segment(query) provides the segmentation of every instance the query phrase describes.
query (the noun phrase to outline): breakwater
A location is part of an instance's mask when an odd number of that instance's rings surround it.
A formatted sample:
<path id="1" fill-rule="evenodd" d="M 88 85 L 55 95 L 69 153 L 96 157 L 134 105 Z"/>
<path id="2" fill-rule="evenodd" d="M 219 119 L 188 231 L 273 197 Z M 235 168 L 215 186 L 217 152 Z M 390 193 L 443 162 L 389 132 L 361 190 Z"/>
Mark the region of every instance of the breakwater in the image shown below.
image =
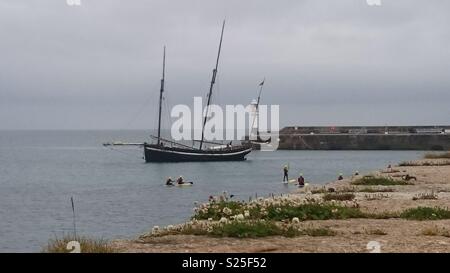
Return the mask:
<path id="1" fill-rule="evenodd" d="M 450 150 L 450 126 L 399 126 L 397 127 L 285 127 L 280 132 L 280 138 L 279 149 L 284 150 L 438 150 Z"/>

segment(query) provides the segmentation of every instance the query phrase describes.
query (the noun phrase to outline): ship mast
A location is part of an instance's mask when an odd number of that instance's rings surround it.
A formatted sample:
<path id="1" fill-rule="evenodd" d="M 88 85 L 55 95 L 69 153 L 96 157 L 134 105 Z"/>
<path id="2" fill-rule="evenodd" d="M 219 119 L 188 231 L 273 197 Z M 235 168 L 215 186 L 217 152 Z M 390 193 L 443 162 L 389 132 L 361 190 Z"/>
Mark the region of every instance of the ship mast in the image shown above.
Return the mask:
<path id="1" fill-rule="evenodd" d="M 265 77 L 262 82 L 259 85 L 260 88 L 259 91 L 256 104 L 255 107 L 255 117 L 252 123 L 252 126 L 251 128 L 252 130 L 255 125 L 256 120 L 259 118 L 259 107 L 262 90 L 265 82 Z M 259 139 L 259 132 L 258 123 L 257 126 L 257 130 L 256 135 L 257 133 L 257 139 Z"/>
<path id="2" fill-rule="evenodd" d="M 164 90 L 165 78 L 165 47 L 164 45 L 163 60 L 163 67 L 161 83 L 160 91 L 159 106 L 159 111 L 158 128 L 157 145 L 160 145 L 161 143 L 161 122 L 162 106 L 163 94 Z"/>
<path id="3" fill-rule="evenodd" d="M 256 109 L 258 110 L 259 105 L 260 101 L 260 99 L 264 83 L 265 83 L 265 77 L 262 82 L 261 82 L 259 86 L 260 86 L 260 89 L 258 95 Z"/>
<path id="4" fill-rule="evenodd" d="M 202 130 L 202 136 L 199 149 L 200 149 L 201 151 L 204 140 L 204 131 L 207 120 L 207 118 L 209 110 L 213 88 L 215 81 L 218 67 L 220 54 L 224 30 L 225 23 L 225 19 L 223 22 L 222 28 L 220 41 L 219 45 L 217 58 L 215 67 L 213 70 L 212 78 L 209 91 L 207 98 L 207 102 L 206 111 L 203 123 Z"/>

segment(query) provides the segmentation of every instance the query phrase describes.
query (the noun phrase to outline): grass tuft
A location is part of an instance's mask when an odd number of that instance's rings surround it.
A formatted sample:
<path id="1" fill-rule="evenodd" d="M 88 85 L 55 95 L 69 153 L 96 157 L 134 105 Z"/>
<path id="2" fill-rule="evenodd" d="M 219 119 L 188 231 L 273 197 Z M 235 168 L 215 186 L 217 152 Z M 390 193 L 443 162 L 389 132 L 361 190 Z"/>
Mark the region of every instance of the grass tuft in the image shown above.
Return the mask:
<path id="1" fill-rule="evenodd" d="M 354 185 L 376 186 L 383 186 L 402 185 L 413 185 L 410 183 L 405 181 L 395 180 L 391 178 L 378 177 L 370 176 L 366 176 L 353 182 L 351 183 Z"/>
<path id="2" fill-rule="evenodd" d="M 426 220 L 435 220 L 450 219 L 450 212 L 449 210 L 436 207 L 435 208 L 427 207 L 417 207 L 419 208 L 414 208 L 408 209 L 403 212 L 400 214 L 400 218 L 402 218 L 410 220 L 417 220 L 421 221 Z"/>
<path id="3" fill-rule="evenodd" d="M 267 221 L 256 221 L 244 222 L 234 221 L 229 223 L 222 225 L 215 226 L 211 231 L 210 235 L 214 236 L 223 237 L 251 238 L 263 237 L 272 236 L 280 236 L 284 234 L 282 229 L 272 222 Z"/>
<path id="4" fill-rule="evenodd" d="M 338 233 L 328 228 L 308 228 L 303 230 L 300 232 L 304 235 L 306 235 L 314 237 L 321 237 L 330 236 L 334 236 Z"/>
<path id="5" fill-rule="evenodd" d="M 315 188 L 311 190 L 311 193 L 314 194 L 319 194 L 326 193 L 329 191 L 324 187 L 320 188 Z"/>
<path id="6" fill-rule="evenodd" d="M 421 231 L 421 235 L 430 236 L 439 236 L 450 237 L 450 231 L 445 228 L 439 228 L 438 226 L 434 226 L 432 227 L 426 228 Z"/>
<path id="7" fill-rule="evenodd" d="M 209 231 L 195 228 L 186 228 L 181 231 L 181 234 L 190 235 L 204 235 L 216 237 L 252 238 L 257 238 L 273 236 L 295 237 L 298 236 L 332 236 L 336 235 L 336 232 L 328 228 L 311 228 L 299 229 L 293 226 L 285 227 L 278 225 L 273 221 L 257 221 L 254 220 L 250 221 L 234 221 L 224 224 L 214 225 Z"/>
<path id="8" fill-rule="evenodd" d="M 445 152 L 443 153 L 429 153 L 425 154 L 424 158 L 429 159 L 450 159 L 450 152 Z"/>
<path id="9" fill-rule="evenodd" d="M 50 239 L 46 247 L 42 248 L 42 252 L 47 253 L 69 253 L 74 249 L 70 248 L 68 250 L 68 242 L 75 241 L 80 243 L 80 253 L 113 253 L 117 251 L 111 247 L 107 241 L 102 239 L 96 239 L 80 236 L 75 237 L 72 235 L 67 235 L 60 238 Z"/>
<path id="10" fill-rule="evenodd" d="M 404 167 L 412 166 L 410 167 L 419 166 L 446 166 L 450 165 L 450 161 L 446 160 L 447 161 L 433 162 L 427 161 L 423 162 L 405 161 L 400 163 L 399 166 Z"/>
<path id="11" fill-rule="evenodd" d="M 389 198 L 389 195 L 381 193 L 376 193 L 374 194 L 365 194 L 365 197 L 364 195 L 365 200 L 369 201 L 380 200 L 384 199 Z"/>
<path id="12" fill-rule="evenodd" d="M 436 200 L 438 199 L 438 195 L 436 193 L 432 192 L 428 193 L 422 193 L 418 194 L 411 199 L 415 201 L 420 200 Z"/>
<path id="13" fill-rule="evenodd" d="M 314 220 L 342 219 L 359 218 L 365 218 L 365 214 L 358 208 L 352 207 L 348 207 L 330 204 L 321 204 L 311 203 L 297 206 L 288 206 L 272 207 L 267 210 L 268 213 L 266 217 L 267 219 L 279 221 L 289 219 L 296 217 L 301 221 Z"/>
<path id="14" fill-rule="evenodd" d="M 378 235 L 383 236 L 388 234 L 384 231 L 380 229 L 370 229 L 372 230 L 368 230 L 367 229 L 366 234 L 371 235 Z"/>
<path id="15" fill-rule="evenodd" d="M 366 193 L 379 193 L 390 192 L 394 192 L 395 190 L 391 188 L 363 188 L 359 190 L 359 192 Z"/>
<path id="16" fill-rule="evenodd" d="M 354 199 L 355 197 L 355 195 L 351 193 L 328 193 L 323 196 L 323 200 L 326 201 L 330 201 L 334 200 L 339 201 L 349 201 Z"/>

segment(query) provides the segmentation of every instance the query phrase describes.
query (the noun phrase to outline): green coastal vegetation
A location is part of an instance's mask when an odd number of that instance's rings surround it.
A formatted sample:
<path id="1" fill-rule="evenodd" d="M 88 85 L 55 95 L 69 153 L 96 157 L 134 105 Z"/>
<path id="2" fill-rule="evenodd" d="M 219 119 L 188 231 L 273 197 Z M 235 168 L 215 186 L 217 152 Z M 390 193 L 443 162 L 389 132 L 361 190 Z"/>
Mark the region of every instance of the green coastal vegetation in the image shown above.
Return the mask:
<path id="1" fill-rule="evenodd" d="M 383 186 L 404 185 L 412 185 L 412 183 L 405 181 L 399 180 L 395 180 L 391 178 L 380 177 L 370 176 L 365 176 L 362 178 L 351 182 L 352 185 L 376 186 Z"/>
<path id="2" fill-rule="evenodd" d="M 79 252 L 84 253 L 113 253 L 118 252 L 113 248 L 112 248 L 107 240 L 101 239 L 97 239 L 81 236 L 66 235 L 59 238 L 58 237 L 49 240 L 48 244 L 42 250 L 42 252 L 47 253 L 68 253 L 73 251 L 77 251 L 75 246 L 70 246 L 69 243 L 73 241 L 78 242 L 80 246 Z"/>
<path id="3" fill-rule="evenodd" d="M 249 203 L 231 201 L 211 202 L 205 211 L 196 213 L 190 222 L 175 226 L 169 226 L 162 229 L 153 230 L 150 236 L 155 237 L 170 235 L 197 235 L 215 237 L 248 238 L 259 238 L 271 236 L 293 237 L 302 236 L 336 236 L 338 232 L 328 227 L 315 227 L 311 225 L 301 225 L 305 220 L 350 219 L 355 218 L 378 219 L 398 218 L 417 221 L 450 219 L 450 210 L 441 208 L 421 207 L 409 209 L 398 213 L 367 213 L 362 211 L 356 206 L 350 207 L 329 202 L 310 201 L 306 203 L 293 206 L 285 205 L 270 205 L 263 207 L 256 206 L 252 211 L 254 216 L 250 216 L 248 209 Z M 41 251 L 47 253 L 67 253 L 72 251 L 66 247 L 70 241 L 79 241 L 81 253 L 111 253 L 118 252 L 107 241 L 83 237 L 64 236 L 50 240 L 48 245 Z M 422 235 L 433 235 L 448 236 L 448 231 L 441 229 L 423 230 Z M 369 235 L 387 235 L 385 231 L 378 229 L 371 229 L 364 232 Z M 231 217 L 228 208 L 233 213 L 246 213 L 246 217 Z M 266 213 L 255 213 L 260 210 Z"/>
<path id="4" fill-rule="evenodd" d="M 335 189 L 336 193 L 355 193 L 359 192 L 364 193 L 376 193 L 391 192 L 395 192 L 395 189 L 391 188 L 381 187 L 371 187 L 374 185 L 368 185 L 368 187 L 361 188 L 355 187 L 357 186 L 351 187 L 346 187 Z M 312 195 L 313 194 L 325 194 L 329 193 L 329 191 L 326 187 L 323 187 L 319 188 L 315 188 L 311 190 Z M 349 195 L 347 200 L 349 200 L 354 199 Z M 345 199 L 345 196 L 341 198 Z M 337 200 L 339 199 L 335 199 L 333 200 Z M 331 194 L 330 197 L 332 196 Z"/>
<path id="5" fill-rule="evenodd" d="M 450 219 L 450 210 L 437 207 L 417 207 L 398 212 L 389 212 L 371 213 L 362 211 L 355 201 L 326 201 L 313 199 L 302 202 L 293 201 L 288 199 L 282 200 L 275 200 L 265 199 L 258 202 L 244 202 L 228 201 L 212 202 L 203 205 L 197 209 L 190 222 L 178 226 L 165 228 L 161 230 L 154 230 L 150 236 L 181 235 L 200 235 L 216 237 L 257 238 L 271 236 L 293 237 L 300 236 L 335 236 L 337 232 L 327 227 L 305 227 L 301 222 L 321 220 L 364 219 L 401 219 L 421 221 Z M 365 232 L 371 235 L 387 235 L 385 231 L 374 229 Z"/>
<path id="6" fill-rule="evenodd" d="M 349 207 L 329 202 L 322 202 L 314 200 L 310 200 L 302 204 L 295 204 L 287 202 L 276 202 L 265 205 L 254 203 L 247 204 L 249 203 L 230 201 L 224 201 L 215 203 L 211 203 L 211 205 L 201 209 L 196 212 L 192 219 L 197 220 L 219 220 L 228 217 L 233 214 L 236 215 L 248 215 L 247 219 L 257 220 L 259 219 L 280 221 L 283 220 L 289 220 L 296 216 L 300 221 L 315 220 L 343 219 L 356 218 L 361 218 L 363 215 L 357 207 Z"/>
<path id="7" fill-rule="evenodd" d="M 363 188 L 358 190 L 358 192 L 367 193 L 377 193 L 390 192 L 394 192 L 395 190 L 391 188 L 372 188 L 366 187 L 368 188 Z"/>
<path id="8" fill-rule="evenodd" d="M 250 238 L 259 238 L 271 236 L 293 237 L 302 236 L 336 236 L 338 232 L 328 227 L 314 227 L 310 222 L 310 225 L 301 224 L 305 221 L 340 219 L 352 219 L 356 218 L 367 219 L 387 219 L 396 218 L 419 221 L 450 219 L 450 210 L 437 207 L 420 207 L 408 209 L 397 213 L 388 212 L 376 213 L 370 213 L 362 211 L 355 201 L 327 201 L 312 199 L 301 202 L 287 199 L 274 200 L 266 199 L 261 199 L 256 202 L 214 201 L 200 206 L 192 217 L 191 221 L 177 226 L 168 226 L 161 229 L 155 227 L 150 234 L 143 235 L 143 237 L 149 236 L 156 237 L 171 235 L 197 235 L 215 237 Z M 106 240 L 83 237 L 65 236 L 50 240 L 47 246 L 43 248 L 42 252 L 49 253 L 67 253 L 72 251 L 67 248 L 69 241 L 79 241 L 81 253 L 109 253 L 118 252 Z M 438 235 L 449 234 L 441 230 L 423 230 L 423 235 Z M 385 231 L 378 229 L 364 231 L 369 235 L 387 235 Z"/>
<path id="9" fill-rule="evenodd" d="M 450 152 L 445 152 L 443 153 L 429 153 L 425 154 L 424 158 L 429 159 L 450 159 Z"/>
<path id="10" fill-rule="evenodd" d="M 429 220 L 439 220 L 450 219 L 450 211 L 447 209 L 445 209 L 437 207 L 432 208 L 430 207 L 419 207 L 415 208 L 407 209 L 400 214 L 400 218 L 402 218 L 410 220 L 416 220 L 420 221 Z"/>
<path id="11" fill-rule="evenodd" d="M 317 236 L 332 236 L 336 235 L 336 232 L 328 228 L 316 228 L 308 227 L 310 228 L 299 229 L 292 226 L 280 225 L 273 221 L 253 220 L 247 221 L 234 221 L 220 225 L 214 225 L 209 229 L 203 229 L 200 227 L 194 227 L 190 226 L 180 232 L 180 234 L 187 235 L 205 235 L 215 237 L 224 237 L 247 238 L 255 238 L 273 236 L 293 237 L 305 235 L 316 237 Z"/>
<path id="12" fill-rule="evenodd" d="M 354 199 L 356 195 L 350 192 L 343 192 L 341 193 L 328 193 L 324 194 L 322 198 L 323 198 L 324 201 L 330 201 L 334 200 L 339 201 L 349 201 Z"/>
<path id="13" fill-rule="evenodd" d="M 400 163 L 399 166 L 401 167 L 405 167 L 424 166 L 448 166 L 450 165 L 450 161 L 449 160 L 445 160 L 443 161 L 436 161 L 438 162 L 433 161 L 417 162 L 405 161 Z"/>

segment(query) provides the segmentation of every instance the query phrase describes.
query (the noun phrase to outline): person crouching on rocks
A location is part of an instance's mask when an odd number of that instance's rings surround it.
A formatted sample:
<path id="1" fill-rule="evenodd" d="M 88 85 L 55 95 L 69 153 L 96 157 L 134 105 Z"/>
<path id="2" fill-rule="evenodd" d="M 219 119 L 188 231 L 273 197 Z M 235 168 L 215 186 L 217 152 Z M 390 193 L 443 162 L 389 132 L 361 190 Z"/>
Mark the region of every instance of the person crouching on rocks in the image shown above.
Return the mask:
<path id="1" fill-rule="evenodd" d="M 299 187 L 304 187 L 305 185 L 305 180 L 302 173 L 300 173 L 300 175 L 297 180 L 298 182 Z"/>

